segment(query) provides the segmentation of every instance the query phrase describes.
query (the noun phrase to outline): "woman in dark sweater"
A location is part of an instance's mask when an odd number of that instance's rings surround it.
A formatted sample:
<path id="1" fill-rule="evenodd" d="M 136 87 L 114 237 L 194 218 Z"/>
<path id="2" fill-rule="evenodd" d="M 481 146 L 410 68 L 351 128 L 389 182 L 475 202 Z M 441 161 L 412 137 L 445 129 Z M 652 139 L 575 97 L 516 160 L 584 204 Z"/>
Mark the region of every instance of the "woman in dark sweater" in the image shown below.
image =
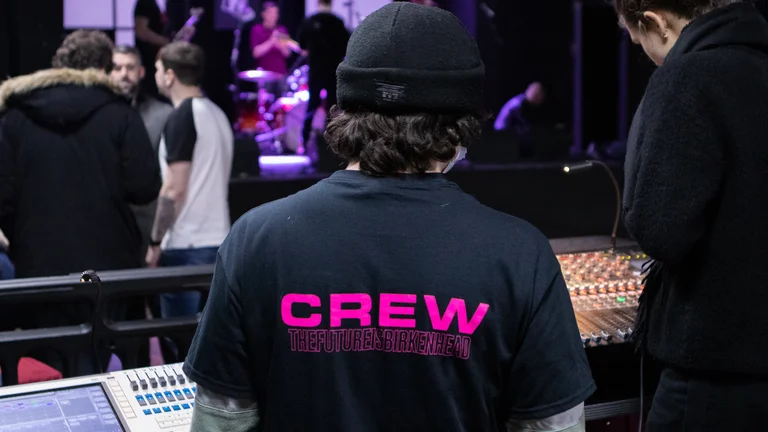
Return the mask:
<path id="1" fill-rule="evenodd" d="M 648 421 L 648 431 L 768 431 L 768 269 L 764 252 L 768 238 L 768 25 L 754 6 L 735 0 L 613 0 L 621 23 L 659 67 L 652 77 L 631 128 L 626 165 L 624 216 L 629 231 L 653 260 L 641 306 L 638 333 L 640 348 L 665 366 Z"/>

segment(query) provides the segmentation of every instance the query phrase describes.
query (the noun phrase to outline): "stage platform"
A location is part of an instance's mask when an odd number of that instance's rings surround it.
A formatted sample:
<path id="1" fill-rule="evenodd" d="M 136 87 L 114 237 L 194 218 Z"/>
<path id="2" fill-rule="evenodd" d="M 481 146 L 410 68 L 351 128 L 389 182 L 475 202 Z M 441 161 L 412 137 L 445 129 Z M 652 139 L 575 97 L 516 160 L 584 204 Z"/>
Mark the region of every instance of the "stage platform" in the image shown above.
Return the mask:
<path id="1" fill-rule="evenodd" d="M 482 203 L 499 211 L 519 217 L 533 224 L 549 238 L 555 238 L 598 235 L 609 235 L 613 224 L 616 208 L 615 192 L 607 173 L 598 167 L 588 171 L 569 174 L 563 173 L 563 163 L 519 163 L 503 165 L 483 165 L 467 163 L 456 167 L 448 176 L 464 190 L 475 197 Z M 288 196 L 307 188 L 329 175 L 328 173 L 304 173 L 300 174 L 264 175 L 257 177 L 233 178 L 230 184 L 230 208 L 233 222 L 249 210 L 262 204 Z M 621 164 L 614 164 L 612 169 L 621 184 L 623 180 L 623 172 Z"/>

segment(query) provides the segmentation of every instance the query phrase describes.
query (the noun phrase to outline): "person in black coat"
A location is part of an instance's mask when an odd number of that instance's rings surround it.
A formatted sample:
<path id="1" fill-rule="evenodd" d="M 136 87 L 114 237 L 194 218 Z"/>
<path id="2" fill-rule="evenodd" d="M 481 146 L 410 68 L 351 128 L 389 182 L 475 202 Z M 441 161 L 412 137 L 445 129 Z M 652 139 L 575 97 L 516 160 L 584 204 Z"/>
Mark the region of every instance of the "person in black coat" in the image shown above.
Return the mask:
<path id="1" fill-rule="evenodd" d="M 146 204 L 157 198 L 161 186 L 158 161 L 141 118 L 103 71 L 111 67 L 113 47 L 105 34 L 102 41 L 92 32 L 75 32 L 67 38 L 54 59 L 55 68 L 8 80 L 0 86 L 0 200 L 0 218 L 3 229 L 11 243 L 10 254 L 16 266 L 17 277 L 35 277 L 61 275 L 88 269 L 103 270 L 134 268 L 141 266 L 140 252 L 141 238 L 129 206 Z"/>
<path id="2" fill-rule="evenodd" d="M 624 215 L 627 229 L 654 262 L 649 271 L 639 313 L 637 340 L 643 353 L 659 361 L 664 368 L 648 420 L 648 431 L 768 431 L 768 311 L 768 268 L 762 260 L 768 232 L 768 24 L 754 6 L 735 0 L 614 0 L 621 22 L 659 67 L 651 78 L 631 128 L 626 161 Z"/>
<path id="3" fill-rule="evenodd" d="M 54 68 L 7 80 L 0 87 L 0 226 L 10 242 L 9 252 L 19 278 L 63 275 L 93 269 L 98 271 L 141 267 L 141 235 L 128 204 L 143 205 L 157 198 L 161 186 L 159 163 L 141 118 L 105 73 L 111 66 L 113 45 L 105 33 L 90 31 L 76 31 L 67 37 L 53 59 Z M 55 306 L 11 313 L 6 309 L 1 312 L 4 326 L 21 327 L 48 327 L 89 322 L 90 313 L 83 308 Z M 83 373 L 93 373 L 89 360 L 82 360 Z"/>

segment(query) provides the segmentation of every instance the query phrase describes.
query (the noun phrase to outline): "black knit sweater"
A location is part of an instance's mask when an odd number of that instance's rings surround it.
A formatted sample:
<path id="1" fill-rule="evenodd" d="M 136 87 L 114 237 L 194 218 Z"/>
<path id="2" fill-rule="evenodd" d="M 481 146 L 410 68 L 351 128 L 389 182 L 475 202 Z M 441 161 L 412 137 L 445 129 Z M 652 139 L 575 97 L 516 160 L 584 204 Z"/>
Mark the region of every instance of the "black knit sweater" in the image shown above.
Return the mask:
<path id="1" fill-rule="evenodd" d="M 626 169 L 624 216 L 627 229 L 649 255 L 662 265 L 658 277 L 652 278 L 646 289 L 647 331 L 643 340 L 647 353 L 668 364 L 696 371 L 759 374 L 768 374 L 768 257 L 765 252 L 768 239 L 768 25 L 752 5 L 738 4 L 708 13 L 692 22 L 684 31 L 664 63 L 652 77 L 630 132 Z"/>

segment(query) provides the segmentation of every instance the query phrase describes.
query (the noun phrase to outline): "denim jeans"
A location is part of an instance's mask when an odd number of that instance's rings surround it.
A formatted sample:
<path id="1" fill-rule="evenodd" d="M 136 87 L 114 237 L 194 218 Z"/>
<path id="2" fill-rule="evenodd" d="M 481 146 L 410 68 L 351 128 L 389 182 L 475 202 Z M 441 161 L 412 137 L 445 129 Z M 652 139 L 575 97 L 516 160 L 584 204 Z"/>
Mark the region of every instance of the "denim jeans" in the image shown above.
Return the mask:
<path id="1" fill-rule="evenodd" d="M 178 249 L 162 251 L 159 262 L 159 266 L 168 267 L 211 264 L 215 264 L 218 251 L 218 247 Z M 166 318 L 188 316 L 194 316 L 202 310 L 200 292 L 180 292 L 182 293 L 164 294 L 160 296 L 161 317 Z M 181 362 L 186 358 L 192 338 L 178 336 L 161 339 L 162 354 L 166 362 Z"/>
<path id="2" fill-rule="evenodd" d="M 185 249 L 175 249 L 162 251 L 158 266 L 165 267 L 185 266 L 209 264 L 215 264 L 218 250 L 218 247 L 209 247 L 205 248 Z M 163 318 L 186 316 L 195 315 L 201 311 L 201 294 L 198 292 L 181 292 L 183 293 L 161 294 L 161 314 Z"/>
<path id="3" fill-rule="evenodd" d="M 7 255 L 4 251 L 0 250 L 0 280 L 5 280 L 14 279 L 15 273 L 14 267 Z"/>

